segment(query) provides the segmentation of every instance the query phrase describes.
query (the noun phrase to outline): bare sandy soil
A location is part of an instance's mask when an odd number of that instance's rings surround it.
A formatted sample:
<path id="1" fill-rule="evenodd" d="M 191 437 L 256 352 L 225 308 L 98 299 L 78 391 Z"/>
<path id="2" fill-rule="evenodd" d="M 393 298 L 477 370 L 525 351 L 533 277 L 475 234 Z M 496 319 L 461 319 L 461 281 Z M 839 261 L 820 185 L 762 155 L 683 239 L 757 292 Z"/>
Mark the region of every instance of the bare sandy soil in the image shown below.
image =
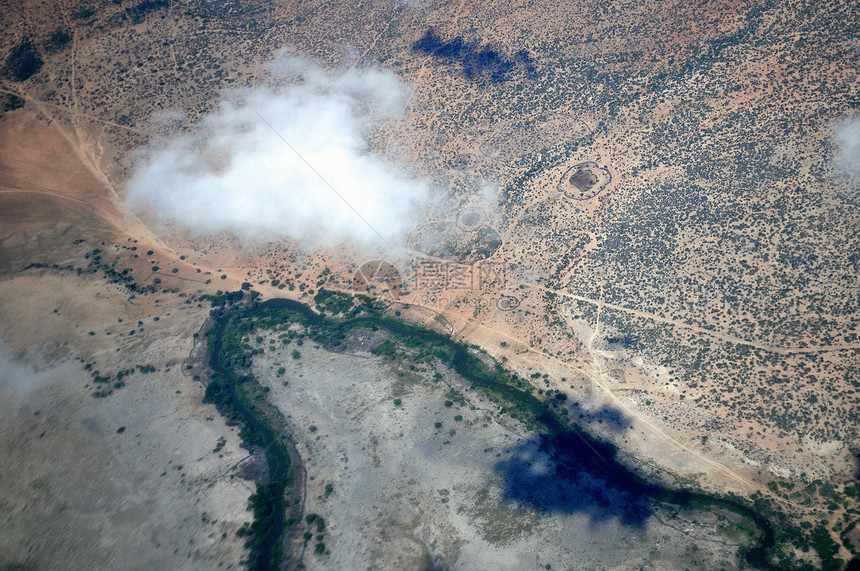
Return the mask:
<path id="1" fill-rule="evenodd" d="M 236 434 L 210 406 L 202 404 L 203 386 L 181 371 L 207 310 L 190 304 L 183 290 L 203 286 L 205 274 L 181 260 L 132 220 L 126 220 L 109 187 L 62 129 L 20 111 L 0 122 L 3 149 L 0 164 L 0 418 L 0 565 L 44 569 L 63 567 L 125 569 L 238 567 L 246 552 L 235 531 L 251 517 L 245 509 L 252 485 L 237 475 L 247 457 Z M 139 286 L 156 284 L 155 293 L 135 294 L 106 276 L 107 270 L 121 272 L 127 267 Z M 164 265 L 164 276 L 151 269 L 155 263 Z"/>
<path id="2" fill-rule="evenodd" d="M 122 292 L 99 281 L 42 276 L 38 278 L 23 277 L 0 282 L 0 332 L 9 354 L 2 364 L 4 383 L 0 424 L 0 563 L 35 568 L 56 568 L 67 562 L 78 568 L 144 569 L 149 568 L 212 568 L 222 565 L 237 566 L 244 555 L 242 542 L 234 532 L 251 516 L 245 511 L 250 485 L 236 475 L 236 468 L 248 454 L 240 448 L 235 429 L 228 428 L 212 407 L 201 404 L 203 385 L 182 374 L 182 361 L 187 357 L 201 312 L 168 307 L 157 323 L 147 307 L 127 303 Z M 141 364 L 156 367 L 152 373 L 136 372 L 123 378 L 125 385 L 103 399 L 91 396 L 99 387 L 79 357 L 106 376 Z M 87 331 L 112 320 L 112 336 L 101 330 L 92 337 Z"/>

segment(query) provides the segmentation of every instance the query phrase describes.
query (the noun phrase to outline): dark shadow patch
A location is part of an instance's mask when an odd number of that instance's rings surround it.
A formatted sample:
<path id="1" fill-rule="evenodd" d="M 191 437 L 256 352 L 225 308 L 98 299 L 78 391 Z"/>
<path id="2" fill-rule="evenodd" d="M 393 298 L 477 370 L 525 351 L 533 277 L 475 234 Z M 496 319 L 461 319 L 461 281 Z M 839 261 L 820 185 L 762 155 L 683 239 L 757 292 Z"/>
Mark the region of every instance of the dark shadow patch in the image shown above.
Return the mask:
<path id="1" fill-rule="evenodd" d="M 45 43 L 44 46 L 45 51 L 50 54 L 57 53 L 67 46 L 71 41 L 71 37 L 64 29 L 56 29 L 49 37 Z"/>
<path id="2" fill-rule="evenodd" d="M 515 53 L 513 58 L 517 66 L 521 68 L 529 79 L 536 79 L 536 68 L 534 60 L 526 50 L 520 50 Z"/>
<path id="3" fill-rule="evenodd" d="M 505 499 L 528 505 L 545 512 L 587 514 L 593 523 L 615 519 L 630 527 L 641 528 L 653 513 L 652 500 L 665 494 L 658 486 L 647 484 L 615 460 L 617 449 L 610 444 L 599 442 L 581 433 L 566 432 L 554 436 L 540 435 L 538 442 L 526 441 L 512 451 L 511 457 L 497 464 L 496 471 L 503 476 L 503 495 Z"/>
<path id="4" fill-rule="evenodd" d="M 0 94 L 0 118 L 7 112 L 23 107 L 25 103 L 25 100 L 13 94 Z"/>
<path id="5" fill-rule="evenodd" d="M 523 69 L 528 77 L 533 77 L 535 72 L 534 61 L 524 49 L 511 56 L 505 54 L 502 50 L 458 37 L 450 40 L 443 40 L 436 32 L 434 28 L 430 28 L 412 47 L 414 51 L 429 55 L 457 69 L 467 78 L 474 81 L 486 81 L 492 83 L 502 83 L 507 81 L 509 74 L 517 68 Z"/>
<path id="6" fill-rule="evenodd" d="M 168 8 L 169 4 L 168 0 L 144 0 L 144 1 L 128 9 L 127 12 L 133 24 L 137 24 L 143 21 L 148 13 L 156 11 L 164 8 Z"/>
<path id="7" fill-rule="evenodd" d="M 606 342 L 611 348 L 615 348 L 628 349 L 635 346 L 633 339 L 629 334 L 624 334 L 620 335 L 606 338 Z"/>
<path id="8" fill-rule="evenodd" d="M 630 421 L 627 416 L 623 414 L 620 410 L 608 406 L 604 406 L 590 413 L 583 413 L 583 418 L 591 422 L 595 422 L 606 427 L 614 432 L 622 432 L 628 429 L 631 425 Z"/>
<path id="9" fill-rule="evenodd" d="M 92 7 L 88 6 L 84 6 L 77 10 L 72 13 L 72 19 L 77 20 L 87 20 L 91 18 L 97 14 L 96 10 Z"/>
<path id="10" fill-rule="evenodd" d="M 16 81 L 24 81 L 37 73 L 41 69 L 43 62 L 39 54 L 33 46 L 29 38 L 26 38 L 12 50 L 5 63 L 3 70 L 4 75 Z"/>

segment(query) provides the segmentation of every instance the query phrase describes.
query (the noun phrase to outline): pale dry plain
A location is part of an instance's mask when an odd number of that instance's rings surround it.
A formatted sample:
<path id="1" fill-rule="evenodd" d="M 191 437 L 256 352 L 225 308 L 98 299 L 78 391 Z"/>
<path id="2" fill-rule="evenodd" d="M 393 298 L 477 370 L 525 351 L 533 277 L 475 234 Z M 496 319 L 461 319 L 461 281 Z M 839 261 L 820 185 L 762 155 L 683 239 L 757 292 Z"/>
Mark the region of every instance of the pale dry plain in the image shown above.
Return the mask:
<path id="1" fill-rule="evenodd" d="M 271 350 L 281 344 L 276 333 L 261 332 L 263 353 L 255 358 L 254 374 L 271 389 L 270 398 L 288 420 L 308 470 L 306 513 L 322 515 L 326 523 L 325 553 L 317 554 L 308 546 L 305 562 L 309 569 L 540 569 L 548 564 L 555 569 L 668 569 L 693 565 L 701 569 L 738 568 L 736 551 L 747 539 L 719 531 L 733 515 L 718 511 L 708 514 L 668 508 L 634 524 L 590 508 L 575 511 L 544 509 L 507 496 L 507 484 L 514 466 L 533 477 L 551 476 L 556 470 L 552 458 L 538 449 L 537 434 L 498 413 L 498 406 L 468 390 L 468 383 L 450 370 L 442 369 L 443 381 L 433 381 L 433 369 L 419 374 L 370 353 L 386 336 L 359 329 L 334 354 L 308 342 Z M 452 390 L 466 398 L 447 406 Z M 293 359 L 292 350 L 298 349 L 301 357 Z"/>
<path id="2" fill-rule="evenodd" d="M 5 390 L 0 428 L 0 565 L 31 567 L 236 567 L 244 555 L 236 530 L 251 516 L 244 509 L 253 484 L 241 476 L 247 452 L 211 406 L 201 404 L 203 387 L 181 370 L 208 309 L 196 296 L 250 283 L 266 297 L 289 296 L 313 303 L 307 289 L 349 289 L 355 271 L 368 258 L 345 247 L 307 255 L 288 242 L 261 244 L 222 234 L 189 240 L 177 229 L 152 230 L 124 211 L 125 186 L 137 147 L 186 129 L 215 106 L 224 88 L 265 83 L 267 59 L 284 46 L 333 70 L 372 62 L 394 70 L 414 93 L 404 117 L 371 143 L 375 152 L 407 162 L 446 190 L 408 244 L 428 251 L 410 251 L 396 262 L 405 276 L 416 262 L 504 264 L 506 279 L 477 288 L 412 289 L 402 316 L 436 326 L 441 322 L 460 338 L 479 345 L 524 377 L 538 372 L 537 387 L 559 389 L 588 409 L 615 408 L 634 427 L 622 436 L 590 426 L 619 446 L 631 463 L 668 480 L 748 497 L 759 493 L 794 522 L 824 529 L 844 561 L 858 553 L 857 463 L 860 376 L 857 181 L 836 171 L 833 131 L 857 99 L 856 3 L 830 2 L 804 7 L 731 2 L 624 6 L 591 3 L 483 4 L 333 3 L 283 4 L 60 3 L 16 0 L 2 4 L 3 58 L 29 37 L 43 61 L 42 69 L 22 80 L 5 71 L 0 88 L 5 110 L 0 118 L 0 333 L 15 363 L 4 374 L 27 378 L 25 389 Z M 517 551 L 525 563 L 588 568 L 578 553 L 564 564 L 561 550 L 530 547 L 574 534 L 621 533 L 611 525 L 594 531 L 574 516 L 541 517 L 531 542 L 488 545 L 486 525 L 449 505 L 473 509 L 490 461 L 474 442 L 530 438 L 512 426 L 462 427 L 441 453 L 424 420 L 438 409 L 435 390 L 418 383 L 395 409 L 393 374 L 372 364 L 311 350 L 290 365 L 296 389 L 314 405 L 306 409 L 284 401 L 312 469 L 307 503 L 333 523 L 331 554 L 305 563 L 323 567 L 377 553 L 382 559 L 437 557 L 464 564 Z M 509 55 L 525 48 L 536 69 L 519 67 L 501 84 L 465 76 L 462 63 L 412 49 L 431 27 L 441 37 Z M 338 445 L 378 476 L 395 466 L 416 474 L 392 486 L 420 507 L 401 512 L 378 478 L 342 473 Z M 566 172 L 593 161 L 612 177 L 593 198 L 560 193 Z M 342 382 L 360 383 L 359 370 L 379 381 L 358 393 L 385 431 L 371 421 L 344 424 Z M 452 474 L 443 487 L 422 459 L 428 455 L 443 465 L 465 457 L 475 465 Z M 363 514 L 369 529 L 398 535 L 385 550 L 355 531 Z M 349 489 L 366 491 L 381 504 L 368 512 L 340 493 Z M 364 438 L 377 432 L 388 461 L 375 468 Z M 780 552 L 820 567 L 816 553 L 791 544 Z M 498 203 L 474 199 L 487 180 L 502 188 Z M 669 542 L 659 556 L 680 563 L 688 542 Z M 185 117 L 173 126 L 150 119 L 166 109 L 179 109 Z M 678 534 L 651 521 L 642 542 Z M 94 383 L 94 371 L 113 376 L 130 368 L 136 372 L 108 383 Z M 322 481 L 337 483 L 328 501 L 316 501 Z M 487 548 L 482 555 L 452 539 L 457 536 Z M 632 561 L 649 562 L 650 555 L 627 546 Z M 476 211 L 483 235 L 462 221 Z M 709 564 L 731 566 L 718 548 Z M 594 568 L 614 563 L 607 553 L 594 559 Z M 442 505 L 437 489 L 448 489 L 453 499 Z M 123 382 L 103 399 L 91 395 Z M 418 427 L 401 440 L 398 426 Z M 304 431 L 314 414 L 318 433 Z"/>

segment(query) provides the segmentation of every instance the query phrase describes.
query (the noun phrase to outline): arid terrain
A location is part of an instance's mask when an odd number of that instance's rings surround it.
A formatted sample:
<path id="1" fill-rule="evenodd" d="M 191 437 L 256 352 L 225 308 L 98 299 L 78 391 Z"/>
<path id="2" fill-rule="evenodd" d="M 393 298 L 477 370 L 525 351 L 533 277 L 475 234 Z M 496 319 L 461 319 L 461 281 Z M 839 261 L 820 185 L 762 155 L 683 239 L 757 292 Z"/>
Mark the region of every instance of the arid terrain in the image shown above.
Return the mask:
<path id="1" fill-rule="evenodd" d="M 506 497 L 505 485 L 517 469 L 542 476 L 551 470 L 552 461 L 539 447 L 535 436 L 509 420 L 499 419 L 493 402 L 468 394 L 468 383 L 447 369 L 436 383 L 430 371 L 417 374 L 370 352 L 385 339 L 367 330 L 346 343 L 342 351 L 335 354 L 305 342 L 295 360 L 289 348 L 266 352 L 254 371 L 271 389 L 271 401 L 286 414 L 314 480 L 308 482 L 306 512 L 322 517 L 326 523 L 326 552 L 306 558 L 307 568 L 332 569 L 381 568 L 536 569 L 549 564 L 554 568 L 677 568 L 692 564 L 703 568 L 736 567 L 736 550 L 747 538 L 727 533 L 727 515 L 718 512 L 706 515 L 675 510 L 651 516 L 643 526 L 586 509 L 545 509 Z M 276 336 L 263 336 L 262 347 Z"/>
<path id="2" fill-rule="evenodd" d="M 264 299 L 287 297 L 313 305 L 321 288 L 372 295 L 392 314 L 477 346 L 538 389 L 577 402 L 581 427 L 617 447 L 626 463 L 667 484 L 742 498 L 794 534 L 778 536 L 771 566 L 840 569 L 860 552 L 860 280 L 860 176 L 844 143 L 860 99 L 857 3 L 447 2 L 286 3 L 137 0 L 109 2 L 11 0 L 0 6 L 0 448 L 0 568 L 239 568 L 246 558 L 243 535 L 254 515 L 245 509 L 262 469 L 236 427 L 204 400 L 206 384 L 187 364 L 211 307 L 201 296 L 252 288 Z M 582 514 L 544 513 L 502 499 L 494 467 L 517 447 L 526 455 L 536 434 L 476 396 L 455 410 L 444 407 L 445 391 L 463 381 L 445 371 L 444 386 L 411 371 L 407 378 L 360 347 L 350 356 L 307 345 L 296 360 L 286 348 L 255 356 L 252 371 L 286 419 L 307 471 L 305 513 L 322 515 L 327 526 L 324 553 L 304 553 L 307 568 L 571 568 L 732 568 L 747 565 L 738 551 L 750 538 L 724 534 L 714 512 L 676 513 L 681 525 L 654 517 L 635 531 L 611 519 L 595 524 Z M 351 242 L 312 248 L 291 238 L 263 240 L 224 231 L 194 233 L 127 206 L 128 189 L 143 149 L 192 133 L 232 90 L 291 83 L 268 64 L 283 49 L 334 73 L 374 66 L 392 71 L 409 92 L 404 111 L 377 124 L 366 138 L 371 152 L 428 180 L 434 191 L 401 245 L 366 249 Z M 379 258 L 395 269 L 356 279 L 360 267 Z"/>

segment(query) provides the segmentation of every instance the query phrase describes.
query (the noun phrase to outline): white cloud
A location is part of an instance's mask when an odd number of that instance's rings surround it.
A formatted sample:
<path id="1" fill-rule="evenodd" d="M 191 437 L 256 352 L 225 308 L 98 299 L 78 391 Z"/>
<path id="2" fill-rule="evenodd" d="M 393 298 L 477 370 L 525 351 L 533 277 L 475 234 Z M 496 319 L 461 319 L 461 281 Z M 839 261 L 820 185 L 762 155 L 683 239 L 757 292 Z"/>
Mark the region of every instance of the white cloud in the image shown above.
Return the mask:
<path id="1" fill-rule="evenodd" d="M 15 358 L 7 345 L 0 338 L 0 416 L 5 416 L 14 412 L 16 408 L 42 381 L 40 377 Z"/>
<path id="2" fill-rule="evenodd" d="M 298 77 L 302 80 L 282 89 L 269 86 L 232 90 L 214 113 L 204 118 L 191 135 L 180 136 L 140 152 L 128 189 L 127 206 L 152 222 L 185 228 L 193 235 L 224 231 L 255 239 L 293 238 L 306 244 L 327 245 L 342 241 L 368 246 L 382 245 L 377 232 L 393 245 L 399 243 L 417 217 L 417 210 L 427 199 L 429 184 L 372 153 L 366 142 L 369 132 L 400 112 L 406 99 L 406 91 L 393 73 L 378 69 L 355 69 L 334 75 L 295 57 L 281 57 L 269 66 L 274 75 Z M 343 198 L 321 181 L 320 174 Z"/>
<path id="3" fill-rule="evenodd" d="M 186 115 L 182 111 L 174 109 L 168 109 L 170 110 L 161 111 L 156 113 L 150 117 L 150 125 L 158 127 L 168 125 L 174 125 L 180 123 L 186 119 Z"/>
<path id="4" fill-rule="evenodd" d="M 16 392 L 21 392 L 28 391 L 34 383 L 35 374 L 30 371 L 21 363 L 15 359 L 7 345 L 0 339 L 0 386 L 5 390 L 12 390 Z"/>
<path id="5" fill-rule="evenodd" d="M 836 166 L 841 170 L 856 175 L 860 175 L 860 117 L 856 117 L 846 119 L 836 126 L 834 130 L 834 134 L 839 146 L 839 153 L 836 159 Z"/>

